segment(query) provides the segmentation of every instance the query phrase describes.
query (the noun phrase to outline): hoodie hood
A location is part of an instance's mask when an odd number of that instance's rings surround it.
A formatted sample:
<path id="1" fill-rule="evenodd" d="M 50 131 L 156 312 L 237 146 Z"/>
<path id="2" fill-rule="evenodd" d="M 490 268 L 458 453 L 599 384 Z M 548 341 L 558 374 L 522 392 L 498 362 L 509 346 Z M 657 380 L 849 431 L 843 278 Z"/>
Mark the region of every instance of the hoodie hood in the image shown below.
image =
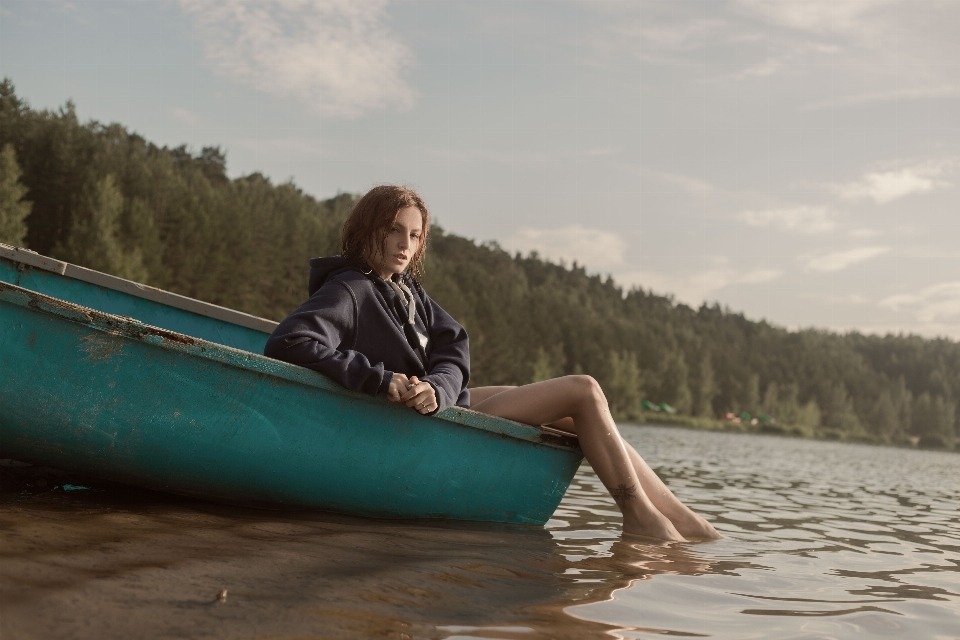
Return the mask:
<path id="1" fill-rule="evenodd" d="M 308 289 L 311 297 L 326 281 L 335 276 L 346 271 L 357 271 L 362 273 L 364 271 L 359 264 L 341 256 L 335 256 L 331 257 L 315 258 L 310 259 L 310 264 L 311 268 Z"/>
<path id="2" fill-rule="evenodd" d="M 309 259 L 311 268 L 308 287 L 308 296 L 312 296 L 321 286 L 333 277 L 348 271 L 356 271 L 362 273 L 375 282 L 382 279 L 376 274 L 372 274 L 370 266 L 339 256 L 316 258 Z M 419 293 L 423 293 L 419 283 L 412 278 L 406 272 L 398 276 L 393 276 L 393 280 L 402 282 Z M 386 290 L 387 284 L 381 281 L 380 286 Z"/>

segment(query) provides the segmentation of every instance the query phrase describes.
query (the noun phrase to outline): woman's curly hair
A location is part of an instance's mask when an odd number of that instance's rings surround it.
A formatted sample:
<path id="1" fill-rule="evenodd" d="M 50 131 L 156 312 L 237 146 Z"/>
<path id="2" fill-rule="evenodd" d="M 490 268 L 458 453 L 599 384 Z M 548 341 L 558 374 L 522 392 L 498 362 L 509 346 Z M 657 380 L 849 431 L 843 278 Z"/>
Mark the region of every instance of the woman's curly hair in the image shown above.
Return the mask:
<path id="1" fill-rule="evenodd" d="M 386 238 L 400 210 L 413 206 L 420 211 L 422 218 L 422 231 L 419 246 L 405 270 L 418 285 L 423 275 L 423 258 L 427 243 L 429 228 L 429 212 L 422 198 L 414 191 L 406 187 L 390 185 L 382 185 L 373 188 L 357 201 L 344 224 L 341 239 L 341 255 L 352 260 L 364 262 L 368 257 L 379 253 L 382 261 L 385 254 L 385 244 Z M 370 264 L 371 267 L 378 268 L 382 265 Z"/>

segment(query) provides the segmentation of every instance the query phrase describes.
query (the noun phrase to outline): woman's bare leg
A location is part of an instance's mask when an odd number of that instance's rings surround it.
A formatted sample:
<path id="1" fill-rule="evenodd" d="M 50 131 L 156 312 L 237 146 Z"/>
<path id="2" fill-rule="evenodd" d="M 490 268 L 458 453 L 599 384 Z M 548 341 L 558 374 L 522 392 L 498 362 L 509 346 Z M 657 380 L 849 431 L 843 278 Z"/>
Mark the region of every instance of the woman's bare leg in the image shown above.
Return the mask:
<path id="1" fill-rule="evenodd" d="M 507 390 L 517 388 L 514 386 L 489 386 L 485 387 L 470 388 L 470 404 L 471 408 L 492 396 Z"/>
<path id="2" fill-rule="evenodd" d="M 717 539 L 722 537 L 709 522 L 694 512 L 677 498 L 631 445 L 624 440 L 623 443 L 640 481 L 641 486 L 656 508 L 669 519 L 683 536 L 688 538 Z"/>
<path id="3" fill-rule="evenodd" d="M 470 408 L 474 410 L 476 405 L 492 396 L 507 390 L 516 389 L 518 386 L 489 386 L 485 387 L 470 388 Z M 575 434 L 573 419 L 569 417 L 565 417 L 550 423 L 544 423 L 548 426 Z"/>
<path id="4" fill-rule="evenodd" d="M 486 394 L 486 398 L 470 405 L 472 409 L 529 424 L 551 424 L 566 418 L 572 418 L 572 426 L 586 458 L 619 507 L 624 517 L 623 532 L 669 540 L 684 539 L 667 517 L 658 510 L 646 494 L 625 443 L 620 436 L 599 385 L 590 376 L 568 376 Z"/>
<path id="5" fill-rule="evenodd" d="M 640 482 L 641 487 L 655 507 L 672 522 L 679 533 L 685 537 L 708 539 L 716 539 L 722 537 L 712 525 L 681 502 L 669 489 L 639 454 L 632 445 L 623 440 L 623 445 L 629 457 Z M 474 408 L 478 404 L 504 391 L 517 388 L 512 386 L 492 386 L 471 389 L 471 407 Z M 576 434 L 574 422 L 569 416 L 547 424 L 552 427 Z"/>

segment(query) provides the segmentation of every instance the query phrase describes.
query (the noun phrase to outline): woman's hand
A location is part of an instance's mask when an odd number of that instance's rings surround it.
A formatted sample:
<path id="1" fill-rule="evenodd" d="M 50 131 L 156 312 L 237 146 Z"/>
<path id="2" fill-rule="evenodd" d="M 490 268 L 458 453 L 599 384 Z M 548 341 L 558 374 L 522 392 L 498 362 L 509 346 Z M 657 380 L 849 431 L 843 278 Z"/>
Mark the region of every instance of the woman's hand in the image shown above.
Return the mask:
<path id="1" fill-rule="evenodd" d="M 409 385 L 405 393 L 400 397 L 400 401 L 405 402 L 407 406 L 413 408 L 422 414 L 427 414 L 437 409 L 438 405 L 436 401 L 436 396 L 434 388 L 428 383 L 419 381 L 416 376 L 409 377 Z"/>
<path id="2" fill-rule="evenodd" d="M 393 373 L 392 378 L 389 384 L 387 395 L 388 400 L 395 402 L 401 402 L 401 396 L 409 390 L 411 386 L 409 379 L 405 374 L 399 373 Z"/>

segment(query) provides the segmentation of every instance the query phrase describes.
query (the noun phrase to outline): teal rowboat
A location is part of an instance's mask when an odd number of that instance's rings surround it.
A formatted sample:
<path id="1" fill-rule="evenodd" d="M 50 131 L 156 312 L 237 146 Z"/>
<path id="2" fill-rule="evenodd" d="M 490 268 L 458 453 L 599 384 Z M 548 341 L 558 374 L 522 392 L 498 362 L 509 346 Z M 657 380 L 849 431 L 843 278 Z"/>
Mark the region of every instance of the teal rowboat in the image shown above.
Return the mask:
<path id="1" fill-rule="evenodd" d="M 218 307 L 211 314 L 204 303 L 182 299 L 178 308 L 166 304 L 156 290 L 146 290 L 153 299 L 76 278 L 38 264 L 48 258 L 0 249 L 0 341 L 0 456 L 37 463 L 139 486 L 251 506 L 308 508 L 387 518 L 440 518 L 542 524 L 552 515 L 583 458 L 574 437 L 547 428 L 525 425 L 454 407 L 430 418 L 382 400 L 348 391 L 314 371 L 252 353 L 262 320 L 238 314 Z M 92 307 L 122 305 L 168 322 L 194 323 L 205 339 Z M 247 335 L 251 351 L 223 344 Z M 82 305 L 67 300 L 66 289 L 87 303 Z"/>

